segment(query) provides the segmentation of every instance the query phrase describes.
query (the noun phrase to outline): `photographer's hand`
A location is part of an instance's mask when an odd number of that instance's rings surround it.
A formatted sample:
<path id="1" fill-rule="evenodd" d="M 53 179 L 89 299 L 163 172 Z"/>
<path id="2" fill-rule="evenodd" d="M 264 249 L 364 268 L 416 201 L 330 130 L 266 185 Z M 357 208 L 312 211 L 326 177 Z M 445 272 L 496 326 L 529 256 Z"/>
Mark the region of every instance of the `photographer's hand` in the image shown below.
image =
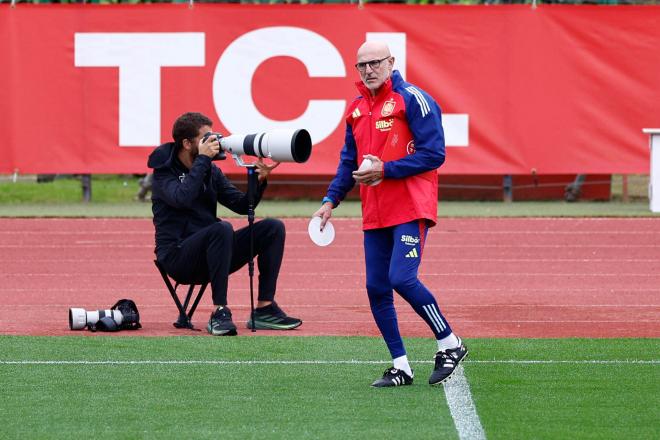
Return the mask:
<path id="1" fill-rule="evenodd" d="M 220 149 L 220 145 L 217 136 L 211 135 L 204 141 L 203 137 L 200 141 L 198 145 L 198 153 L 201 155 L 205 155 L 213 159 L 218 153 Z"/>
<path id="2" fill-rule="evenodd" d="M 264 163 L 262 158 L 258 158 L 260 159 L 256 162 L 256 166 L 258 175 L 258 179 L 260 182 L 266 179 L 272 170 L 279 166 L 281 162 L 275 162 L 271 165 Z"/>

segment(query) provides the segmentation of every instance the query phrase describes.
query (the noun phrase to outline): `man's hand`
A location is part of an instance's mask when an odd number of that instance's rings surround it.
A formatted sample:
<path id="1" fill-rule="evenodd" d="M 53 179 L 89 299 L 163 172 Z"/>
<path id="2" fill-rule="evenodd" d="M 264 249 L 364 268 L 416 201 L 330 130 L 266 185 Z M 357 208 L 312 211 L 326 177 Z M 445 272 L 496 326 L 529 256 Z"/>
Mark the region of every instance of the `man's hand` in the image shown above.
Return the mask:
<path id="1" fill-rule="evenodd" d="M 312 217 L 321 217 L 320 229 L 322 232 L 327 222 L 330 218 L 332 214 L 333 204 L 330 202 L 326 202 L 314 213 Z"/>
<path id="2" fill-rule="evenodd" d="M 264 163 L 262 158 L 258 158 L 260 159 L 256 162 L 256 170 L 258 174 L 258 179 L 260 182 L 266 179 L 272 170 L 279 166 L 281 162 L 275 162 L 271 165 Z"/>
<path id="3" fill-rule="evenodd" d="M 359 171 L 354 171 L 351 176 L 360 184 L 370 185 L 374 184 L 383 179 L 383 163 L 378 157 L 371 155 L 363 155 L 364 159 L 368 159 L 371 160 L 372 164 L 371 168 L 365 170 Z"/>
<path id="4" fill-rule="evenodd" d="M 198 154 L 203 155 L 210 157 L 212 159 L 219 153 L 220 147 L 219 141 L 215 135 L 212 135 L 205 139 L 201 138 L 198 147 Z"/>

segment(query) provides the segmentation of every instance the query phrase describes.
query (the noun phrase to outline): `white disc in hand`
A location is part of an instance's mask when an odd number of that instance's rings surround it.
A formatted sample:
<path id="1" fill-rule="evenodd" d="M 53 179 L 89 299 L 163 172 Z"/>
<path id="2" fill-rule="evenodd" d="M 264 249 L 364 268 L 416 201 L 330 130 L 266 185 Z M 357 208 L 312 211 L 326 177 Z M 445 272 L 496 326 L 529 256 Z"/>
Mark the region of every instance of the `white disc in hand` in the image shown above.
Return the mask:
<path id="1" fill-rule="evenodd" d="M 335 235 L 335 231 L 333 226 L 331 222 L 327 221 L 323 230 L 324 231 L 320 231 L 321 217 L 315 216 L 310 221 L 308 227 L 308 232 L 311 239 L 316 245 L 321 246 L 326 246 L 332 243 L 334 239 Z"/>

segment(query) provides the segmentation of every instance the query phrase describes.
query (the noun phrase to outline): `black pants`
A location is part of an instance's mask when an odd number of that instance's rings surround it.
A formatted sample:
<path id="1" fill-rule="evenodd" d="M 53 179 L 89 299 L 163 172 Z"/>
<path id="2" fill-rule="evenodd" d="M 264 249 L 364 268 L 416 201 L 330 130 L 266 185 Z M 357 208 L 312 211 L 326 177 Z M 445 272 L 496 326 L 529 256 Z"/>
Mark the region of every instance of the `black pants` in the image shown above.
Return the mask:
<path id="1" fill-rule="evenodd" d="M 170 251 L 161 262 L 168 274 L 178 282 L 184 284 L 199 284 L 211 280 L 213 305 L 227 305 L 228 276 L 248 263 L 250 258 L 249 235 L 249 228 L 245 227 L 235 231 L 230 223 L 221 221 L 199 231 L 188 237 L 178 246 Z M 259 277 L 258 301 L 273 301 L 277 282 L 283 256 L 285 237 L 285 228 L 283 222 L 277 219 L 264 219 L 253 224 L 254 242 L 254 254 L 257 258 Z"/>

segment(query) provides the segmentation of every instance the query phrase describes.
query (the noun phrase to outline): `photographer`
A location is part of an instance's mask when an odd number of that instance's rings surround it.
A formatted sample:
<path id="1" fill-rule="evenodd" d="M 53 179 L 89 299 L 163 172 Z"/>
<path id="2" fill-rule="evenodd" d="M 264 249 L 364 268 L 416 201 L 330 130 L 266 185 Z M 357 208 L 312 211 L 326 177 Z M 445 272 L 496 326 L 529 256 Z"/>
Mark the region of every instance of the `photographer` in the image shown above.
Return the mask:
<path id="1" fill-rule="evenodd" d="M 217 202 L 239 214 L 248 214 L 248 196 L 236 188 L 212 161 L 221 149 L 217 136 L 204 138 L 204 134 L 212 131 L 212 120 L 199 113 L 185 113 L 175 121 L 172 131 L 173 142 L 164 144 L 155 149 L 149 157 L 148 166 L 154 170 L 152 205 L 157 258 L 170 276 L 180 283 L 196 285 L 210 279 L 214 308 L 206 330 L 213 335 L 236 335 L 237 331 L 227 301 L 228 276 L 249 262 L 249 231 L 247 227 L 234 231 L 232 225 L 216 217 Z M 285 233 L 284 223 L 277 219 L 264 219 L 253 224 L 254 247 L 259 273 L 258 301 L 254 317 L 255 328 L 286 330 L 301 326 L 302 320 L 285 315 L 274 300 L 277 280 L 283 256 Z M 279 164 L 267 165 L 260 158 L 256 165 L 259 180 L 255 204 L 259 202 L 267 185 L 266 178 Z M 248 319 L 248 329 L 254 324 Z"/>

